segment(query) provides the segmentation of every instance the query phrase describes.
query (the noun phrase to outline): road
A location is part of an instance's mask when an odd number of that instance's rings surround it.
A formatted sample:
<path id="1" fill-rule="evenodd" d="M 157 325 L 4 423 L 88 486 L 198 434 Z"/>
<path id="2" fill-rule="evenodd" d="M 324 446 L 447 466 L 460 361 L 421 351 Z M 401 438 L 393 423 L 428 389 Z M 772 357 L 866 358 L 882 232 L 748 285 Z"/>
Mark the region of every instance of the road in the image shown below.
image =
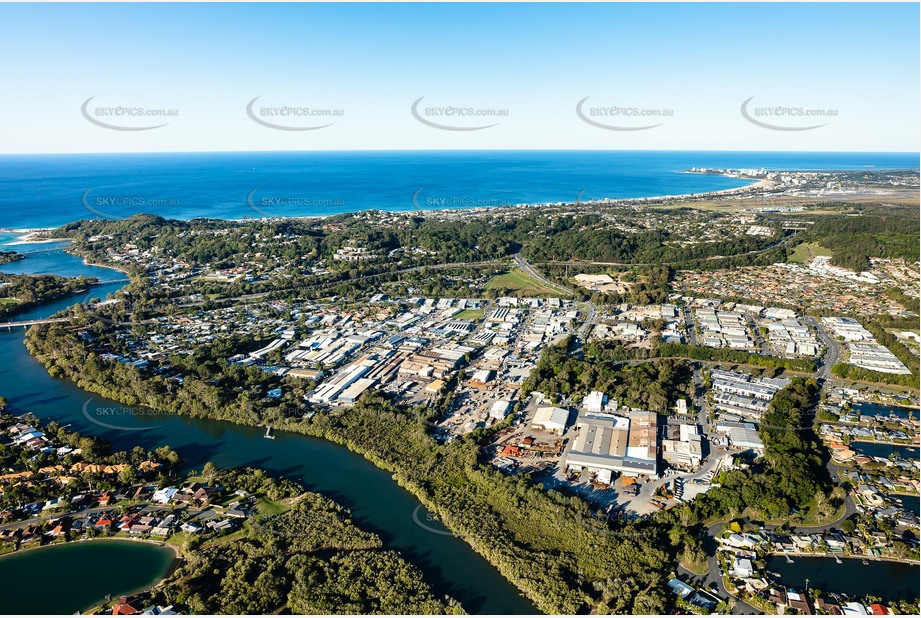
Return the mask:
<path id="1" fill-rule="evenodd" d="M 698 345 L 697 339 L 696 328 L 690 307 L 686 305 L 683 308 L 686 330 L 688 337 L 688 343 L 691 345 Z"/>
<path id="2" fill-rule="evenodd" d="M 545 277 L 523 258 L 519 252 L 512 256 L 517 266 L 528 275 L 539 282 L 552 289 L 561 291 L 574 296 L 575 291 L 565 286 L 556 283 L 549 280 Z"/>
<path id="3" fill-rule="evenodd" d="M 832 367 L 840 361 L 842 357 L 840 344 L 824 330 L 815 318 L 808 316 L 803 321 L 817 332 L 820 341 L 826 346 L 826 351 L 816 374 L 817 381 L 823 382 L 830 377 Z"/>
<path id="4" fill-rule="evenodd" d="M 597 319 L 597 309 L 594 303 L 590 301 L 586 303 L 588 308 L 585 322 L 583 323 L 578 332 L 580 339 L 584 341 L 592 325 L 593 326 Z"/>
<path id="5" fill-rule="evenodd" d="M 764 613 L 762 611 L 742 601 L 729 593 L 724 584 L 719 563 L 719 559 L 716 550 L 716 537 L 723 529 L 724 523 L 720 522 L 712 525 L 707 528 L 707 535 L 711 541 L 712 545 L 709 549 L 708 554 L 712 549 L 712 554 L 708 556 L 708 573 L 703 582 L 708 586 L 714 583 L 723 599 L 732 599 L 734 602 L 732 613 L 744 615 L 759 615 Z"/>

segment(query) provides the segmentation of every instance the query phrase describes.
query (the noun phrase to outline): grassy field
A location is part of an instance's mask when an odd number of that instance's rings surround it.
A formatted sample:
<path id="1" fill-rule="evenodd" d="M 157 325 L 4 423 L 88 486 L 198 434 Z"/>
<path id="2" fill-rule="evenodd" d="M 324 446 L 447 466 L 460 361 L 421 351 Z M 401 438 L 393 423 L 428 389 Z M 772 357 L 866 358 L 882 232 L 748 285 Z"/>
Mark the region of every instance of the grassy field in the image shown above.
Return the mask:
<path id="1" fill-rule="evenodd" d="M 788 259 L 789 262 L 798 263 L 805 263 L 809 261 L 814 257 L 825 256 L 832 256 L 831 251 L 819 245 L 811 243 L 802 243 L 795 247 L 794 251 Z"/>
<path id="2" fill-rule="evenodd" d="M 265 497 L 261 496 L 257 498 L 257 509 L 261 515 L 275 516 L 290 510 L 292 506 L 292 502 L 288 500 L 284 500 L 272 501 Z"/>
<path id="3" fill-rule="evenodd" d="M 520 269 L 516 268 L 508 272 L 496 276 L 489 281 L 486 285 L 486 289 L 500 289 L 509 290 L 515 292 L 520 292 L 524 295 L 533 296 L 569 296 L 561 290 L 547 286 L 532 277 Z"/>
<path id="4" fill-rule="evenodd" d="M 482 318 L 484 311 L 479 309 L 468 309 L 462 311 L 453 317 L 453 319 L 474 321 Z"/>

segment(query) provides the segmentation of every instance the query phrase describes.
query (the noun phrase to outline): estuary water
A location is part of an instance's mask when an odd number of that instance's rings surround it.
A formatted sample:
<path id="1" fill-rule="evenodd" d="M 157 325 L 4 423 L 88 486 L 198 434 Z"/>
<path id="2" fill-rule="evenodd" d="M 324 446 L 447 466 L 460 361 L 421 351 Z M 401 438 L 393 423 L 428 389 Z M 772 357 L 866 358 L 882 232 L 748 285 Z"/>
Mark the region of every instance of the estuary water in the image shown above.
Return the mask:
<path id="1" fill-rule="evenodd" d="M 301 482 L 310 490 L 320 492 L 350 509 L 358 526 L 378 534 L 387 548 L 396 550 L 422 571 L 437 593 L 451 595 L 470 613 L 509 614 L 536 613 L 536 608 L 511 584 L 469 546 L 442 528 L 411 494 L 399 487 L 388 474 L 345 448 L 326 441 L 277 431 L 275 440 L 264 440 L 262 430 L 219 421 L 198 420 L 166 415 L 105 415 L 105 410 L 125 409 L 120 404 L 90 395 L 69 382 L 53 378 L 25 349 L 22 330 L 0 331 L 0 393 L 8 399 L 11 414 L 31 412 L 41 419 L 59 421 L 82 433 L 99 435 L 113 442 L 116 449 L 127 450 L 138 444 L 148 449 L 168 444 L 182 454 L 189 467 L 200 467 L 209 460 L 221 467 L 252 466 Z M 0 266 L 0 272 L 15 268 L 20 272 L 86 274 L 112 280 L 122 276 L 116 271 L 85 266 L 78 258 L 65 253 L 51 253 L 32 256 L 18 263 Z M 80 295 L 57 301 L 18 315 L 18 319 L 46 317 L 86 297 Z M 94 558 L 94 554 L 84 560 L 85 567 L 101 574 L 111 569 L 113 562 Z M 93 288 L 90 295 L 101 298 L 125 284 L 114 283 Z"/>

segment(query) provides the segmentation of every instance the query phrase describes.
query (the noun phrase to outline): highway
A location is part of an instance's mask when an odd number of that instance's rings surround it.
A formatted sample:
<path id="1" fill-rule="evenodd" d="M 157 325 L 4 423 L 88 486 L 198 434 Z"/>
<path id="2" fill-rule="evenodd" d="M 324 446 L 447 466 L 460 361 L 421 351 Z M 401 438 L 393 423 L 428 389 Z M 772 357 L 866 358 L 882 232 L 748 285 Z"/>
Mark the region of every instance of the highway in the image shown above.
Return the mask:
<path id="1" fill-rule="evenodd" d="M 570 295 L 574 295 L 575 291 L 569 288 L 556 283 L 549 280 L 545 277 L 523 258 L 519 252 L 512 256 L 517 266 L 528 275 L 539 282 L 552 289 L 560 291 Z"/>

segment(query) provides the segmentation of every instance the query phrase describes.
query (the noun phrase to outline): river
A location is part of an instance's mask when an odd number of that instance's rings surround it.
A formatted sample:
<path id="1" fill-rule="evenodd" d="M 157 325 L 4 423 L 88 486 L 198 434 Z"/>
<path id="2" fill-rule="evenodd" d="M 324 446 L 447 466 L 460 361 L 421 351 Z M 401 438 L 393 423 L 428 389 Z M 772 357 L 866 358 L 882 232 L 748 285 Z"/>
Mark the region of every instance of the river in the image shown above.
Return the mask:
<path id="1" fill-rule="evenodd" d="M 867 595 L 877 596 L 887 601 L 897 600 L 916 599 L 919 595 L 919 566 L 889 561 L 871 561 L 864 566 L 861 559 L 843 558 L 840 565 L 832 557 L 794 557 L 792 563 L 788 563 L 783 556 L 769 556 L 766 561 L 766 570 L 779 573 L 781 583 L 792 587 L 805 588 L 807 578 L 809 587 L 826 592 L 847 594 L 851 598 L 860 598 Z"/>
<path id="2" fill-rule="evenodd" d="M 87 610 L 100 601 L 108 594 L 115 598 L 120 595 L 138 592 L 155 584 L 167 574 L 175 556 L 172 550 L 149 543 L 107 540 L 77 542 L 25 551 L 0 559 L 0 578 L 6 591 L 0 598 L 0 614 L 41 614 L 64 615 Z"/>
<path id="3" fill-rule="evenodd" d="M 293 479 L 351 509 L 356 525 L 379 534 L 387 548 L 395 550 L 424 572 L 426 581 L 440 594 L 451 595 L 470 613 L 507 614 L 536 613 L 536 608 L 490 564 L 462 541 L 432 522 L 416 498 L 396 484 L 389 474 L 341 446 L 302 435 L 278 432 L 275 440 L 263 439 L 261 430 L 221 421 L 198 420 L 166 415 L 105 415 L 105 410 L 125 410 L 118 404 L 86 393 L 69 382 L 51 378 L 42 366 L 25 350 L 22 331 L 0 331 L 0 395 L 7 397 L 11 414 L 33 413 L 41 419 L 56 420 L 82 433 L 99 435 L 111 441 L 119 451 L 139 445 L 149 449 L 168 444 L 182 454 L 189 467 L 200 467 L 209 460 L 221 467 L 253 466 Z M 0 267 L 0 271 L 24 273 L 84 274 L 110 280 L 123 278 L 117 271 L 88 266 L 67 253 L 48 253 Z M 45 317 L 87 297 L 86 293 L 70 299 L 59 300 L 17 315 L 17 319 Z M 94 287 L 89 295 L 99 298 L 122 287 L 120 282 Z M 102 570 L 108 565 L 100 563 L 92 567 Z"/>

